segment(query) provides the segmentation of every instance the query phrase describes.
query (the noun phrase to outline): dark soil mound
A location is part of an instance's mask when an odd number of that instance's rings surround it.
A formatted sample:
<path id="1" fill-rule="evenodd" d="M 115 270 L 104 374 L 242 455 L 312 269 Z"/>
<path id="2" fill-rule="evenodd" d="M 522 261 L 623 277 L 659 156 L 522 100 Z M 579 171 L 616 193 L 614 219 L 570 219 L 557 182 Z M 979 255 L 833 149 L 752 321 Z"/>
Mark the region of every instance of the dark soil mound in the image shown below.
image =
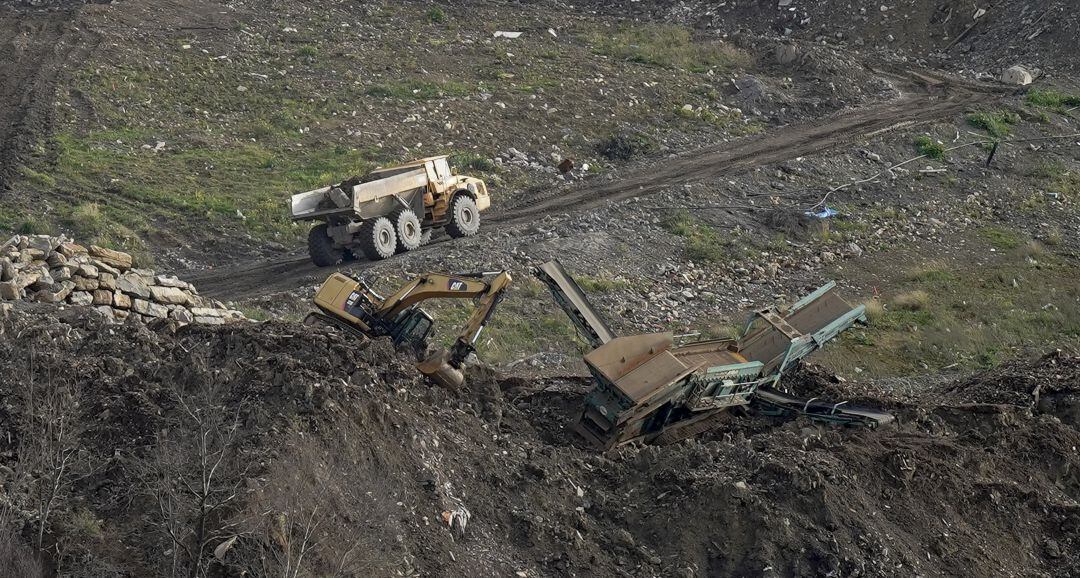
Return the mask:
<path id="1" fill-rule="evenodd" d="M 948 404 L 877 401 L 902 415 L 899 426 L 879 431 L 821 429 L 805 421 L 777 422 L 752 415 L 738 416 L 702 439 L 665 447 L 624 448 L 603 456 L 580 447 L 565 429 L 589 384 L 576 378 L 531 381 L 472 370 L 468 387 L 455 393 L 429 386 L 382 341 L 367 343 L 293 324 L 270 323 L 220 327 L 96 326 L 78 310 L 22 308 L 0 324 L 1 480 L 8 508 L 30 542 L 41 540 L 49 564 L 73 576 L 170 575 L 198 564 L 203 575 L 275 575 L 299 567 L 298 575 L 697 576 L 736 575 L 1064 575 L 1080 572 L 1080 456 L 1080 432 L 1052 416 L 1010 404 L 951 401 L 944 391 L 926 395 Z M 1076 390 L 1077 362 L 1042 359 L 1035 367 L 1046 391 Z M 800 389 L 843 389 L 811 371 L 800 378 Z"/>

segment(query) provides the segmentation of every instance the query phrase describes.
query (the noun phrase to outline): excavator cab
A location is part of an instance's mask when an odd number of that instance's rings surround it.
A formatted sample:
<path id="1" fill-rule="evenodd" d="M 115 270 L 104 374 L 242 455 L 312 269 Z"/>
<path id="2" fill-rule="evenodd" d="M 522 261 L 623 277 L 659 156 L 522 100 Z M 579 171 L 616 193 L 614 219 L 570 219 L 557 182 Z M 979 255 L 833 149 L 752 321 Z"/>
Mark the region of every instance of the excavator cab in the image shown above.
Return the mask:
<path id="1" fill-rule="evenodd" d="M 393 323 L 390 335 L 395 346 L 409 345 L 419 354 L 426 350 L 427 337 L 433 327 L 434 321 L 432 316 L 422 309 L 418 308 L 404 310 Z"/>

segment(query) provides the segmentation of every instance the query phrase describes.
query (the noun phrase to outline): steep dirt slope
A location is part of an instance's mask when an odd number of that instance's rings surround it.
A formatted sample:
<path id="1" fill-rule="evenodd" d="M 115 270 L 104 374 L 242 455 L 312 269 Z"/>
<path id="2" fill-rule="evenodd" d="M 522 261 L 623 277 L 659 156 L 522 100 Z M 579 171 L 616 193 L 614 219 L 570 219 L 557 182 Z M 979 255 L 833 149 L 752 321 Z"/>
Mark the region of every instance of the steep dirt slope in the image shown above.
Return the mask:
<path id="1" fill-rule="evenodd" d="M 976 377 L 948 393 L 931 391 L 902 400 L 832 382 L 812 372 L 793 382 L 804 393 L 852 395 L 898 412 L 900 426 L 879 432 L 826 430 L 802 422 L 777 423 L 755 416 L 737 417 L 705 439 L 669 447 L 626 448 L 604 456 L 579 447 L 564 427 L 573 417 L 587 383 L 577 378 L 504 380 L 475 370 L 465 391 L 451 392 L 429 386 L 382 342 L 363 344 L 284 322 L 213 329 L 125 326 L 103 331 L 75 308 L 60 315 L 42 309 L 14 312 L 1 326 L 0 369 L 14 378 L 3 383 L 4 408 L 4 484 L 33 541 L 42 490 L 60 480 L 41 541 L 71 576 L 168 574 L 197 563 L 223 575 L 280 573 L 285 567 L 316 575 L 668 576 L 853 574 L 878 576 L 909 575 L 1067 574 L 1079 570 L 1080 486 L 1076 415 L 1031 402 L 1024 385 L 1007 404 L 987 393 L 1009 386 L 1009 373 Z M 1053 356 L 1012 370 L 1075 404 L 1080 361 Z M 41 455 L 70 455 L 63 474 Z"/>

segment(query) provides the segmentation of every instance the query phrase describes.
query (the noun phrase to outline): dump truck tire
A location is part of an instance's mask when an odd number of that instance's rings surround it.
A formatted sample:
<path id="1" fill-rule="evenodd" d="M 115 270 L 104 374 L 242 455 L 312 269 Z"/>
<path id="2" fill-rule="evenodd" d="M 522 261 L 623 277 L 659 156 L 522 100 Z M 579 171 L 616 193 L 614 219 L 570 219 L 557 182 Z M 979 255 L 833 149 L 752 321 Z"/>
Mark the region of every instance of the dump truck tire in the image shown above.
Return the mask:
<path id="1" fill-rule="evenodd" d="M 472 198 L 464 194 L 459 194 L 452 202 L 450 210 L 450 219 L 444 230 L 452 237 L 456 238 L 473 236 L 479 231 L 480 223 L 479 211 L 475 202 Z"/>
<path id="2" fill-rule="evenodd" d="M 411 251 L 421 246 L 423 233 L 420 221 L 414 211 L 410 209 L 402 209 L 392 214 L 390 219 L 394 224 L 395 231 L 397 236 L 397 248 L 399 252 Z"/>
<path id="3" fill-rule="evenodd" d="M 421 237 L 421 246 L 425 246 L 430 243 L 433 235 L 434 230 L 429 228 L 429 229 L 423 231 Z"/>
<path id="4" fill-rule="evenodd" d="M 343 250 L 335 247 L 333 241 L 327 233 L 327 224 L 321 224 L 314 227 L 309 231 L 308 240 L 308 249 L 311 260 L 316 265 L 322 267 L 331 266 L 337 264 L 343 257 Z"/>
<path id="5" fill-rule="evenodd" d="M 361 252 L 370 260 L 381 260 L 393 256 L 397 247 L 397 237 L 393 223 L 386 217 L 379 217 L 365 223 L 358 234 L 358 242 Z"/>

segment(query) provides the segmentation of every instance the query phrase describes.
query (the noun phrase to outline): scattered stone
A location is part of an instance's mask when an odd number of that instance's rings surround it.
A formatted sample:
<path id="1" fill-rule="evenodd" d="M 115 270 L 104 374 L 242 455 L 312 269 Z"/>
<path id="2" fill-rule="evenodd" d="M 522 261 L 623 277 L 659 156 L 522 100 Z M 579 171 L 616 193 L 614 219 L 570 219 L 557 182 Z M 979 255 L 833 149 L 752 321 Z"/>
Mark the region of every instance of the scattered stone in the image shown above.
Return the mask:
<path id="1" fill-rule="evenodd" d="M 58 252 L 49 253 L 46 259 L 46 262 L 50 268 L 57 268 L 67 264 L 67 258 L 62 254 Z"/>
<path id="2" fill-rule="evenodd" d="M 121 291 L 135 297 L 146 299 L 150 297 L 150 292 L 149 288 L 140 276 L 128 272 L 117 278 L 117 288 Z"/>
<path id="3" fill-rule="evenodd" d="M 93 292 L 93 305 L 106 305 L 111 306 L 113 303 L 113 292 L 103 289 L 98 289 Z"/>
<path id="4" fill-rule="evenodd" d="M 178 307 L 169 311 L 169 318 L 173 319 L 181 323 L 192 323 L 194 320 L 194 316 L 186 308 Z"/>
<path id="5" fill-rule="evenodd" d="M 168 309 L 162 305 L 141 299 L 134 299 L 132 303 L 132 309 L 136 312 L 144 316 L 162 318 L 167 317 L 168 313 Z"/>
<path id="6" fill-rule="evenodd" d="M 22 296 L 22 288 L 12 281 L 8 281 L 4 282 L 0 282 L 0 299 L 5 300 L 19 300 Z"/>
<path id="7" fill-rule="evenodd" d="M 99 277 L 99 273 L 98 268 L 93 265 L 89 263 L 80 263 L 76 271 L 78 275 L 88 278 L 93 278 L 95 279 Z"/>
<path id="8" fill-rule="evenodd" d="M 103 289 L 114 290 L 116 289 L 116 285 L 117 277 L 110 273 L 100 272 L 97 278 L 99 285 L 99 287 Z"/>
<path id="9" fill-rule="evenodd" d="M 159 303 L 177 305 L 189 305 L 191 302 L 191 297 L 181 289 L 174 287 L 169 287 L 153 286 L 149 288 L 150 295 L 153 300 Z"/>
<path id="10" fill-rule="evenodd" d="M 97 280 L 78 276 L 72 278 L 72 280 L 75 284 L 76 289 L 80 291 L 93 291 L 99 288 L 99 284 Z"/>
<path id="11" fill-rule="evenodd" d="M 192 286 L 188 283 L 180 280 L 174 276 L 157 275 L 154 279 L 156 284 L 162 287 L 184 289 L 188 289 Z"/>
<path id="12" fill-rule="evenodd" d="M 126 270 L 132 268 L 132 258 L 129 254 L 92 245 L 89 250 L 90 255 L 100 262 L 122 270 Z"/>
<path id="13" fill-rule="evenodd" d="M 0 282 L 8 282 L 13 280 L 15 275 L 15 269 L 10 259 L 5 257 L 0 259 Z"/>
<path id="14" fill-rule="evenodd" d="M 71 258 L 80 255 L 86 255 L 88 252 L 86 248 L 75 243 L 70 242 L 60 243 L 57 249 L 58 252 L 66 257 Z"/>
<path id="15" fill-rule="evenodd" d="M 113 305 L 118 308 L 125 309 L 129 309 L 132 305 L 132 299 L 127 295 L 119 291 L 115 291 L 113 294 Z"/>
<path id="16" fill-rule="evenodd" d="M 222 325 L 225 323 L 225 319 L 221 317 L 213 317 L 195 316 L 193 321 L 197 324 L 208 325 Z"/>
<path id="17" fill-rule="evenodd" d="M 47 289 L 38 290 L 31 296 L 31 300 L 47 303 L 58 303 L 64 301 L 71 293 L 75 287 L 74 283 L 70 281 L 64 281 Z"/>
<path id="18" fill-rule="evenodd" d="M 81 306 L 88 306 L 92 304 L 94 300 L 94 296 L 91 292 L 83 291 L 73 291 L 68 298 L 68 300 L 72 305 Z"/>
<path id="19" fill-rule="evenodd" d="M 1012 85 L 1023 86 L 1031 84 L 1033 80 L 1033 74 L 1022 66 L 1017 65 L 1009 68 L 1004 71 L 1000 79 L 1003 83 Z"/>

